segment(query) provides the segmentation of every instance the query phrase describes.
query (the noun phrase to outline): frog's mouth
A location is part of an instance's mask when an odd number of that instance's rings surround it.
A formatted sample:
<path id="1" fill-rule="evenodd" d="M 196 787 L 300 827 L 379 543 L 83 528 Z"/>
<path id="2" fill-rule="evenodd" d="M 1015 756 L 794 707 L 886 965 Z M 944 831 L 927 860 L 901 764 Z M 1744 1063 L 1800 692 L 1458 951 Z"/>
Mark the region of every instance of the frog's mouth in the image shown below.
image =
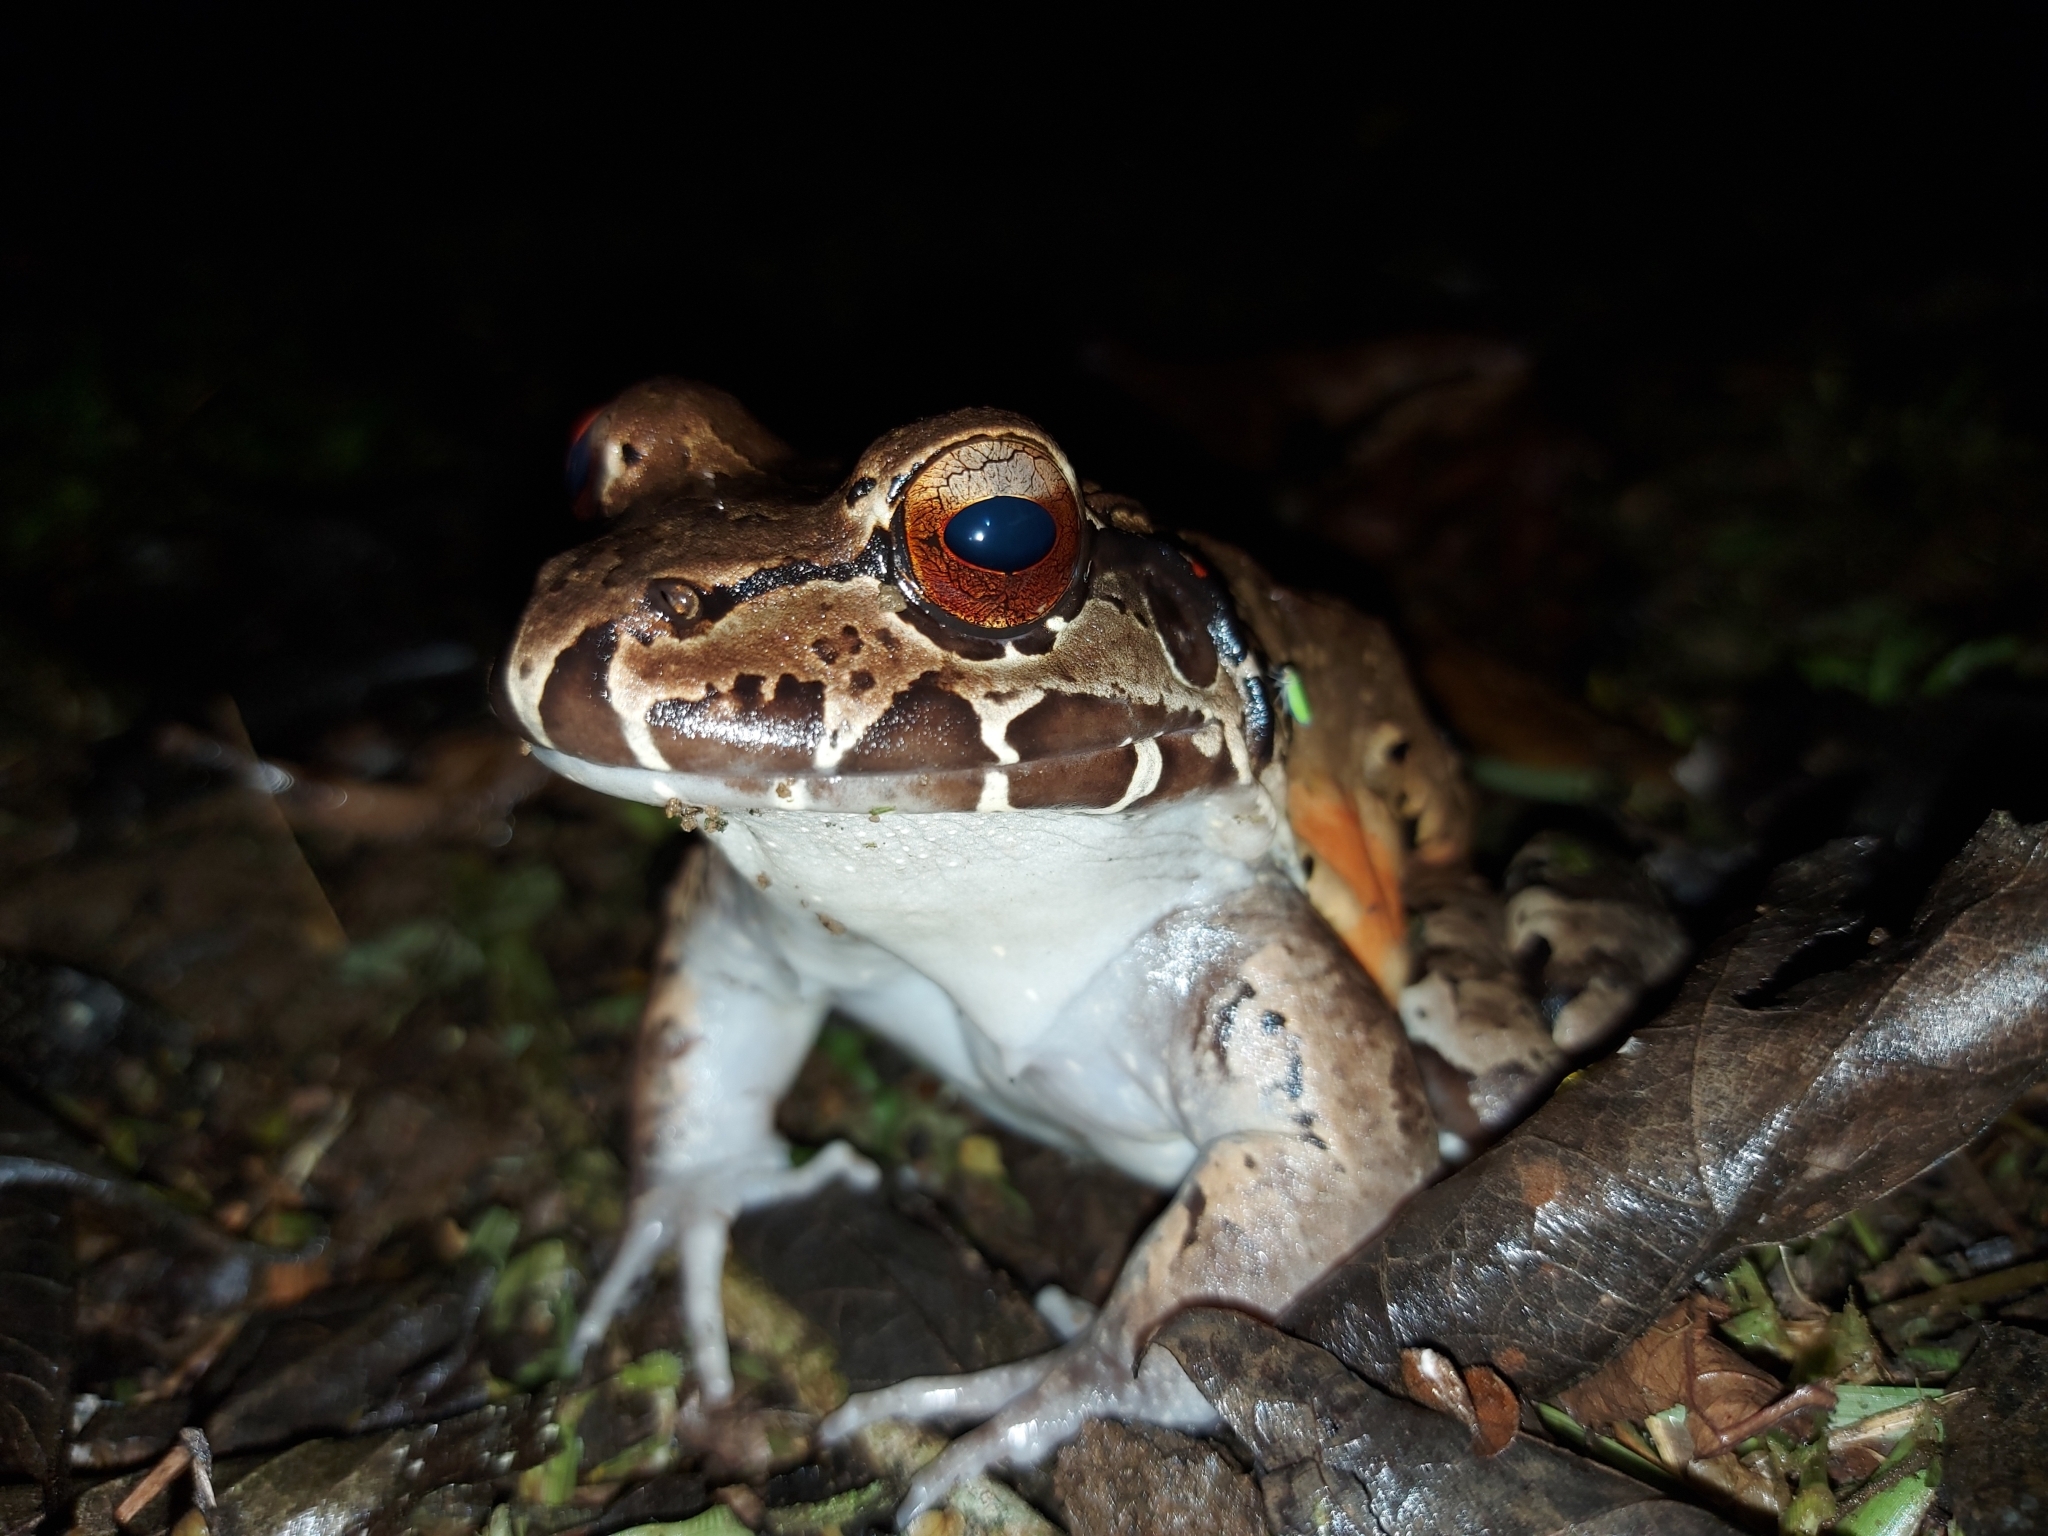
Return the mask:
<path id="1" fill-rule="evenodd" d="M 710 773 L 596 762 L 534 743 L 533 754 L 552 771 L 602 793 L 664 807 L 852 812 L 982 812 L 1064 810 L 1109 814 L 1236 782 L 1240 778 L 1214 724 L 1102 747 L 1012 763 L 963 768 L 856 773 Z"/>

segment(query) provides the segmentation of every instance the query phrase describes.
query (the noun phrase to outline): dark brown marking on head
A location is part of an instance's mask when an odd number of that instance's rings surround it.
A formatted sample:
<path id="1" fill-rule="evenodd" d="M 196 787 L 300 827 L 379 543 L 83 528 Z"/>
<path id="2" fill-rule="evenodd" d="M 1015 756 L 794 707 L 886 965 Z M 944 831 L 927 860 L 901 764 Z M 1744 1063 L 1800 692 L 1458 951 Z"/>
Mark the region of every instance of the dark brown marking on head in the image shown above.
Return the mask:
<path id="1" fill-rule="evenodd" d="M 1199 616 L 1202 611 L 1187 600 L 1192 595 L 1179 589 L 1193 583 L 1191 574 L 1176 553 L 1164 557 L 1169 564 L 1149 565 L 1140 572 L 1140 584 L 1150 611 L 1153 627 L 1178 672 L 1194 686 L 1206 688 L 1214 683 L 1218 666 L 1217 650 Z"/>
<path id="2" fill-rule="evenodd" d="M 1180 1248 L 1184 1251 L 1198 1240 L 1198 1230 L 1199 1222 L 1206 1208 L 1207 1198 L 1199 1184 L 1193 1184 L 1183 1200 L 1187 1214 L 1187 1223 Z"/>
<path id="3" fill-rule="evenodd" d="M 983 777 L 980 772 L 969 770 L 918 775 L 915 793 L 917 803 L 922 810 L 971 812 L 977 808 L 982 793 Z"/>
<path id="4" fill-rule="evenodd" d="M 812 640 L 809 649 L 824 663 L 829 666 L 838 660 L 840 653 L 837 647 L 828 639 L 822 637 Z"/>
<path id="5" fill-rule="evenodd" d="M 1101 808 L 1114 805 L 1125 797 L 1138 765 L 1137 748 L 1128 743 L 1098 751 L 1077 753 L 1061 757 L 1028 760 L 1008 769 L 1008 804 L 1020 810 L 1058 807 Z"/>
<path id="6" fill-rule="evenodd" d="M 824 684 L 781 676 L 771 697 L 761 675 L 741 674 L 729 693 L 713 689 L 702 700 L 661 700 L 649 709 L 647 720 L 652 740 L 670 766 L 682 772 L 716 773 L 742 769 L 754 774 L 807 771 L 812 765 L 823 727 Z"/>
<path id="7" fill-rule="evenodd" d="M 997 761 L 981 737 L 980 722 L 970 704 L 939 684 L 936 673 L 925 673 L 902 692 L 838 763 L 841 773 L 866 773 L 969 768 Z"/>
<path id="8" fill-rule="evenodd" d="M 916 629 L 935 645 L 965 660 L 985 662 L 999 659 L 1005 655 L 1005 643 L 965 632 L 914 605 L 897 612 L 895 617 Z"/>
<path id="9" fill-rule="evenodd" d="M 1192 732 L 1178 732 L 1158 739 L 1162 758 L 1160 779 L 1157 785 L 1144 799 L 1145 804 L 1174 799 L 1189 793 L 1234 782 L 1237 773 L 1229 755 L 1220 745 L 1213 755 L 1203 753 L 1195 744 Z"/>
<path id="10" fill-rule="evenodd" d="M 864 646 L 861 634 L 857 627 L 850 623 L 842 626 L 840 633 L 841 648 L 844 655 L 850 657 L 858 655 Z"/>
<path id="11" fill-rule="evenodd" d="M 848 683 L 851 689 L 856 692 L 863 692 L 875 686 L 875 679 L 872 673 L 864 669 L 856 669 L 849 674 Z"/>
<path id="12" fill-rule="evenodd" d="M 608 671 L 617 646 L 617 627 L 610 623 L 589 627 L 557 657 L 541 695 L 538 712 L 549 741 L 559 750 L 585 761 L 609 765 L 629 765 L 634 762 L 611 702 Z"/>
<path id="13" fill-rule="evenodd" d="M 1167 708 L 1126 698 L 1049 691 L 1043 699 L 1011 720 L 1005 739 L 1023 760 L 1060 756 L 1098 747 L 1161 736 L 1169 732 L 1194 728 L 1204 722 L 1194 711 Z"/>
<path id="14" fill-rule="evenodd" d="M 1090 573 L 1083 571 L 1083 579 L 1077 580 L 1062 601 L 1047 615 L 1048 619 L 1055 617 L 1070 625 L 1079 615 L 1082 609 L 1094 594 L 1091 590 L 1094 584 L 1087 578 Z"/>
<path id="15" fill-rule="evenodd" d="M 1037 656 L 1047 654 L 1052 650 L 1057 638 L 1056 633 L 1048 628 L 1043 627 L 1014 638 L 1011 643 L 1019 654 Z"/>

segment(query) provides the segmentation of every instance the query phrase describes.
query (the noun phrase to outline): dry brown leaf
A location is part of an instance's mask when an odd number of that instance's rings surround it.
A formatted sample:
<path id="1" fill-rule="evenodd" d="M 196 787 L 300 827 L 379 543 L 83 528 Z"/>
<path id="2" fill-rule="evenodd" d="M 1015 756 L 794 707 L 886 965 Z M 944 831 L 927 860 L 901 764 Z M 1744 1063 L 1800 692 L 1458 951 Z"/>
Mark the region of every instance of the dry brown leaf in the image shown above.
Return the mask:
<path id="1" fill-rule="evenodd" d="M 1438 1351 L 1420 1348 L 1402 1351 L 1402 1386 L 1412 1401 L 1456 1419 L 1477 1434 L 1479 1418 L 1470 1394 L 1454 1363 Z"/>
<path id="2" fill-rule="evenodd" d="M 1512 1389 L 1500 1375 L 1489 1367 L 1479 1366 L 1466 1370 L 1464 1380 L 1477 1415 L 1475 1449 L 1481 1456 L 1492 1457 L 1504 1450 L 1514 1437 L 1520 1418 L 1520 1403 Z"/>
<path id="3" fill-rule="evenodd" d="M 1783 1388 L 1774 1376 L 1747 1361 L 1712 1332 L 1726 1312 L 1699 1293 L 1686 1296 L 1650 1329 L 1594 1375 L 1556 1398 L 1581 1425 L 1608 1433 L 1616 1423 L 1641 1420 L 1680 1403 L 1719 1433 L 1758 1411 L 1777 1397 Z"/>

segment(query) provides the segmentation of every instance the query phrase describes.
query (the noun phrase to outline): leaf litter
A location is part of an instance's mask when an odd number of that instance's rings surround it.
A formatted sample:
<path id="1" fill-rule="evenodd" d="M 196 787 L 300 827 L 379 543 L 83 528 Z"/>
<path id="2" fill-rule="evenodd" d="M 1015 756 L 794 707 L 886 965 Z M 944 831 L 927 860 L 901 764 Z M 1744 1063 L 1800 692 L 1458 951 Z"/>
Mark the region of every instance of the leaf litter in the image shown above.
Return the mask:
<path id="1" fill-rule="evenodd" d="M 335 769 L 288 764 L 297 793 L 273 793 L 231 707 L 162 746 L 112 812 L 48 774 L 9 836 L 0 930 L 6 952 L 0 1210 L 0 1531 L 31 1530 L 52 1510 L 87 1532 L 319 1527 L 383 1532 L 854 1531 L 884 1523 L 904 1480 L 941 1442 L 927 1431 L 878 1431 L 854 1451 L 816 1455 L 810 1426 L 850 1388 L 1033 1353 L 1053 1337 L 1028 1299 L 1043 1286 L 1098 1301 L 1158 1197 L 982 1123 L 939 1083 L 847 1026 L 829 1026 L 782 1115 L 799 1142 L 846 1136 L 897 1171 L 886 1198 L 794 1206 L 742 1224 L 725 1290 L 742 1390 L 728 1411 L 694 1405 L 669 1275 L 573 1380 L 561 1349 L 623 1212 L 622 1098 L 657 886 L 676 849 L 670 824 L 538 777 L 469 740 L 426 743 L 405 795 L 380 801 Z M 2037 1327 L 2048 1318 L 2048 1104 L 2016 1094 L 2042 1050 L 2005 1050 L 1976 1024 L 2015 1022 L 2030 930 L 1976 931 L 2025 880 L 2027 829 L 1994 826 L 1903 939 L 1879 938 L 1854 901 L 1867 848 L 1795 865 L 1746 936 L 1702 967 L 1670 1010 L 1508 1144 L 1429 1195 L 1325 1292 L 1350 1298 L 1282 1335 L 1242 1318 L 1194 1315 L 1167 1335 L 1231 1426 L 1219 1442 L 1097 1426 L 1044 1471 L 963 1490 L 931 1530 L 1101 1529 L 1133 1510 L 1306 1530 L 1348 1507 L 1393 1528 L 1476 1521 L 1492 1529 L 1992 1529 L 2027 1510 L 2042 1436 Z M 1628 1178 L 1573 1206 L 1602 1127 L 1630 1129 Z M 1398 1306 L 1374 1301 L 1373 1268 L 1402 1271 Z M 1459 1291 L 1463 1319 L 1431 1306 L 1431 1281 Z M 1678 1064 L 1682 1033 L 1721 1049 Z M 379 811 L 352 821 L 330 789 Z"/>

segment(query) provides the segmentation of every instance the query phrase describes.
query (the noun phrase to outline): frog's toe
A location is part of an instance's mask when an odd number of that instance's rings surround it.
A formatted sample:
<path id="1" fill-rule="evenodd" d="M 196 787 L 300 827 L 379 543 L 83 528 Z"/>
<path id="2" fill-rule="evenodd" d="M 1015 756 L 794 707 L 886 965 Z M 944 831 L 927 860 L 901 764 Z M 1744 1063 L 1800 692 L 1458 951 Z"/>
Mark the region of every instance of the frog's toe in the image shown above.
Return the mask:
<path id="1" fill-rule="evenodd" d="M 1221 1423 L 1213 1408 L 1171 1354 L 1160 1348 L 1147 1349 L 1135 1374 L 1112 1353 L 1085 1338 L 1029 1365 L 1052 1361 L 1036 1382 L 976 1429 L 958 1439 L 916 1475 L 896 1516 L 903 1527 L 945 1498 L 957 1484 L 998 1467 L 1034 1465 L 1077 1434 L 1086 1419 L 1101 1418 L 1142 1422 L 1193 1433 L 1211 1432 Z"/>
<path id="2" fill-rule="evenodd" d="M 976 1372 L 910 1379 L 882 1389 L 856 1394 L 821 1422 L 819 1434 L 825 1444 L 840 1443 L 868 1426 L 892 1419 L 927 1424 L 966 1424 L 985 1419 L 1037 1384 L 1058 1361 L 1061 1351 L 1054 1352 Z"/>
<path id="3" fill-rule="evenodd" d="M 1563 1073 L 1566 1057 L 1526 996 L 1509 979 L 1453 978 L 1435 970 L 1401 992 L 1398 1007 L 1406 1033 L 1413 1042 L 1430 1048 L 1462 1077 L 1461 1107 L 1454 1112 L 1434 1089 L 1432 1101 L 1441 1123 L 1469 1140 L 1489 1141 L 1520 1119 Z"/>
<path id="4" fill-rule="evenodd" d="M 665 1242 L 673 1242 L 690 1191 L 684 1185 L 668 1184 L 654 1187 L 636 1197 L 629 1208 L 622 1243 L 578 1323 L 567 1350 L 567 1366 L 572 1371 L 579 1367 L 589 1348 L 602 1340 L 638 1283 L 652 1267 Z"/>
<path id="5" fill-rule="evenodd" d="M 870 1191 L 880 1186 L 881 1169 L 842 1139 L 826 1145 L 800 1166 L 756 1173 L 748 1179 L 738 1201 L 742 1210 L 806 1198 L 831 1182 L 840 1181 L 858 1190 Z"/>
<path id="6" fill-rule="evenodd" d="M 1514 894 L 1507 906 L 1508 940 L 1513 953 L 1526 963 L 1541 955 L 1545 1011 L 1552 1014 L 1552 1035 L 1561 1049 L 1572 1054 L 1598 1045 L 1624 1022 L 1644 993 L 1677 975 L 1690 951 L 1684 932 L 1668 911 L 1648 900 L 1575 897 L 1546 886 L 1529 886 Z"/>
<path id="7" fill-rule="evenodd" d="M 1034 1308 L 1063 1344 L 1087 1332 L 1101 1312 L 1100 1307 L 1054 1284 L 1048 1284 L 1040 1289 L 1033 1298 Z"/>
<path id="8" fill-rule="evenodd" d="M 706 1399 L 721 1401 L 731 1390 L 718 1286 L 729 1222 L 737 1212 L 805 1198 L 835 1180 L 865 1191 L 879 1186 L 879 1168 L 842 1140 L 828 1145 L 799 1167 L 786 1167 L 772 1161 L 718 1167 L 668 1179 L 640 1193 L 630 1207 L 620 1249 L 604 1275 L 572 1337 L 568 1351 L 568 1366 L 575 1370 L 590 1348 L 602 1340 L 666 1245 L 674 1246 L 683 1260 L 685 1321 Z"/>

